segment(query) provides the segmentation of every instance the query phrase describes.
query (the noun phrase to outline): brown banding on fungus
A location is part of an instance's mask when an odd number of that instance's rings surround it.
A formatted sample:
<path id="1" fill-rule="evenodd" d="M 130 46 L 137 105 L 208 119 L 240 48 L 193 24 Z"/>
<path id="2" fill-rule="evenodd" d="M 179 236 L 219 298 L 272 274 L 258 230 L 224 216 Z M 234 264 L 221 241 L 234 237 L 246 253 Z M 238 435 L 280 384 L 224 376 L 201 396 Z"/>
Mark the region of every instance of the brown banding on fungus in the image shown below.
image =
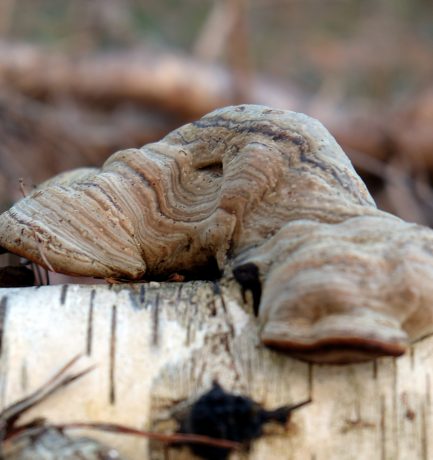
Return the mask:
<path id="1" fill-rule="evenodd" d="M 263 342 L 304 359 L 322 362 L 349 362 L 403 353 L 410 342 L 433 331 L 433 231 L 401 220 L 378 209 L 347 157 L 330 134 L 319 122 L 301 114 L 251 105 L 222 108 L 174 131 L 157 143 L 116 153 L 106 161 L 101 170 L 84 170 L 82 178 L 75 172 L 53 179 L 27 196 L 0 217 L 0 245 L 44 266 L 49 263 L 55 270 L 66 274 L 134 280 L 145 276 L 188 272 L 215 261 L 221 270 L 229 264 L 244 289 L 252 291 L 262 329 Z"/>

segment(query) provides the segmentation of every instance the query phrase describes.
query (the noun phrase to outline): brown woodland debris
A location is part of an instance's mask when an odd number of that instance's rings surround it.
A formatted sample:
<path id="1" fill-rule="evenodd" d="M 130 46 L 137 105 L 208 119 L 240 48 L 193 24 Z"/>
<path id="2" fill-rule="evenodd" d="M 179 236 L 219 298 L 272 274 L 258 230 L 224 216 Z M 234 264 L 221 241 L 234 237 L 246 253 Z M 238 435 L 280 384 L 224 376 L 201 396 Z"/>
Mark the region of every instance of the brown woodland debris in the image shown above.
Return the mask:
<path id="1" fill-rule="evenodd" d="M 239 81 L 235 71 L 178 53 L 144 50 L 68 55 L 39 46 L 0 42 L 0 134 L 2 141 L 0 148 L 0 189 L 3 207 L 19 197 L 17 179 L 22 176 L 29 186 L 65 169 L 99 164 L 113 151 L 132 146 L 136 147 L 157 139 L 174 128 L 217 107 L 239 102 Z M 244 101 L 305 112 L 320 119 L 348 153 L 382 208 L 419 222 L 433 224 L 430 178 L 433 165 L 433 90 L 427 90 L 409 103 L 397 109 L 357 110 L 347 107 L 337 108 L 337 102 L 318 96 L 310 98 L 293 88 L 263 77 L 252 77 Z M 385 164 L 394 157 L 398 158 L 388 170 Z M 396 189 L 395 182 L 401 185 Z"/>

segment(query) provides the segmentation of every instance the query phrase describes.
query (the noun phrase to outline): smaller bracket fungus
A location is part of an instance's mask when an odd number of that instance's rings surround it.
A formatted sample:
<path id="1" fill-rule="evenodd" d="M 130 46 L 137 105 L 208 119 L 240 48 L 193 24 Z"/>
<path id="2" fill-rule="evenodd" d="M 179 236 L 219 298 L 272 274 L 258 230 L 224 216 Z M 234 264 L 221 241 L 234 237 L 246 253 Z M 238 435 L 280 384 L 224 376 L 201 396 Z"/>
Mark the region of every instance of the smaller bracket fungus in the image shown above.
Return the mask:
<path id="1" fill-rule="evenodd" d="M 222 108 L 174 131 L 156 143 L 115 153 L 100 170 L 86 169 L 62 175 L 47 182 L 0 216 L 0 246 L 49 268 L 66 274 L 136 280 L 144 277 L 197 272 L 216 263 L 221 272 L 229 266 L 244 289 L 252 291 L 264 343 L 305 359 L 321 362 L 353 362 L 385 355 L 396 356 L 404 352 L 410 342 L 433 332 L 433 230 L 407 223 L 378 209 L 347 157 L 327 130 L 317 121 L 303 114 L 252 105 Z"/>
<path id="2" fill-rule="evenodd" d="M 433 267 L 432 262 L 433 232 L 429 229 L 405 222 L 383 213 L 382 215 L 353 217 L 337 224 L 325 224 L 307 220 L 295 221 L 287 224 L 263 245 L 241 256 L 235 271 L 251 265 L 256 267 L 264 286 L 259 309 L 262 327 L 261 338 L 266 345 L 287 351 L 300 358 L 318 362 L 347 362 L 362 361 L 383 355 L 397 356 L 404 353 L 410 340 L 418 339 L 432 332 L 433 314 Z"/>

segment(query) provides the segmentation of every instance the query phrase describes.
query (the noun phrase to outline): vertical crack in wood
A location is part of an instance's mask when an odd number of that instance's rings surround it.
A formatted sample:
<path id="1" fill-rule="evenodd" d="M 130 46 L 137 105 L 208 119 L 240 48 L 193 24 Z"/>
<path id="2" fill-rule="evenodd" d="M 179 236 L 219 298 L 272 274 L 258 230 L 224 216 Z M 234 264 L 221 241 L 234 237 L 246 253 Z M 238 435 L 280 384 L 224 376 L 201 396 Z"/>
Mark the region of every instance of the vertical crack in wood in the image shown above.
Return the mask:
<path id="1" fill-rule="evenodd" d="M 0 301 L 0 357 L 2 356 L 3 348 L 3 344 L 5 328 L 7 311 L 8 298 L 5 296 L 3 296 Z"/>
<path id="2" fill-rule="evenodd" d="M 189 321 L 186 327 L 187 329 L 186 328 L 185 346 L 188 347 L 190 346 L 191 342 L 191 333 L 192 321 Z"/>
<path id="3" fill-rule="evenodd" d="M 241 380 L 242 371 L 239 369 L 239 365 L 236 354 L 234 350 L 234 341 L 236 334 L 235 327 L 233 323 L 233 319 L 227 307 L 224 296 L 218 280 L 213 283 L 213 293 L 218 296 L 221 302 L 222 308 L 224 312 L 224 316 L 229 330 L 227 334 L 226 334 L 221 337 L 222 343 L 225 348 L 227 355 L 232 363 L 232 368 L 234 372 L 236 382 Z M 214 302 L 213 298 L 210 302 Z"/>
<path id="4" fill-rule="evenodd" d="M 180 302 L 182 298 L 182 293 L 184 284 L 182 283 L 180 283 L 180 285 L 177 291 L 177 302 Z"/>
<path id="5" fill-rule="evenodd" d="M 111 323 L 110 346 L 109 369 L 109 400 L 111 405 L 114 405 L 116 401 L 115 377 L 116 355 L 116 349 L 117 315 L 117 307 L 115 304 L 112 306 Z"/>
<path id="6" fill-rule="evenodd" d="M 141 305 L 144 305 L 146 298 L 146 289 L 144 284 L 143 283 L 140 287 L 139 294 L 139 301 Z"/>
<path id="7" fill-rule="evenodd" d="M 69 288 L 69 285 L 63 285 L 61 289 L 60 302 L 61 305 L 63 306 L 65 304 L 67 296 L 67 292 Z"/>
<path id="8" fill-rule="evenodd" d="M 411 370 L 413 370 L 415 365 L 415 347 L 413 346 L 411 346 L 409 352 L 410 362 Z"/>
<path id="9" fill-rule="evenodd" d="M 159 292 L 157 292 L 152 312 L 152 344 L 155 346 L 159 345 L 158 344 L 159 328 L 159 303 L 160 299 Z"/>
<path id="10" fill-rule="evenodd" d="M 233 339 L 235 336 L 235 329 L 233 324 L 231 320 L 231 316 L 229 315 L 226 303 L 220 286 L 217 280 L 216 282 L 213 282 L 213 291 L 215 295 L 219 296 L 224 312 L 225 316 L 227 320 L 227 324 L 229 328 L 230 334 L 230 335 Z"/>
<path id="11" fill-rule="evenodd" d="M 86 342 L 86 353 L 89 357 L 90 356 L 92 352 L 93 336 L 93 328 L 94 306 L 94 300 L 96 295 L 96 291 L 97 290 L 93 289 L 91 291 L 89 305 L 87 325 Z"/>
<path id="12" fill-rule="evenodd" d="M 128 295 L 130 302 L 133 308 L 137 310 L 141 309 L 142 305 L 139 303 L 139 299 L 137 295 L 134 291 L 131 290 Z"/>

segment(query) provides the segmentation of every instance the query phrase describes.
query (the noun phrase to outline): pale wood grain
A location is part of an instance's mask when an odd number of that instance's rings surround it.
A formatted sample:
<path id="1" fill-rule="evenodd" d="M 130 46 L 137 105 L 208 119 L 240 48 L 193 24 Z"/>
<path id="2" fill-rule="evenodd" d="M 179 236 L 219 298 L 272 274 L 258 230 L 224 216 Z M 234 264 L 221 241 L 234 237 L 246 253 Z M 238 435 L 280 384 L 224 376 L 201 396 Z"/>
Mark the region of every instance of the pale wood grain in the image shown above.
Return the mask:
<path id="1" fill-rule="evenodd" d="M 43 416 L 54 422 L 83 421 L 100 421 L 121 423 L 143 429 L 171 429 L 175 426 L 163 420 L 174 401 L 194 398 L 208 389 L 215 378 L 227 389 L 249 395 L 269 408 L 313 397 L 313 403 L 294 414 L 286 432 L 278 430 L 255 443 L 249 459 L 341 460 L 357 459 L 380 460 L 427 459 L 433 457 L 433 449 L 429 440 L 433 438 L 431 398 L 432 384 L 431 376 L 433 339 L 429 338 L 412 345 L 409 353 L 399 358 L 386 358 L 363 364 L 336 366 L 307 364 L 264 348 L 260 343 L 257 324 L 249 305 L 243 305 L 237 285 L 225 283 L 220 294 L 211 282 L 105 286 L 56 286 L 20 289 L 0 289 L 0 409 L 33 391 L 77 353 L 87 354 L 76 368 L 97 362 L 98 367 L 90 374 L 61 391 L 29 413 L 25 419 Z M 148 444 L 137 438 L 92 432 L 91 435 L 114 446 L 128 459 L 192 458 L 188 452 L 171 449 L 166 457 L 157 443 Z"/>

